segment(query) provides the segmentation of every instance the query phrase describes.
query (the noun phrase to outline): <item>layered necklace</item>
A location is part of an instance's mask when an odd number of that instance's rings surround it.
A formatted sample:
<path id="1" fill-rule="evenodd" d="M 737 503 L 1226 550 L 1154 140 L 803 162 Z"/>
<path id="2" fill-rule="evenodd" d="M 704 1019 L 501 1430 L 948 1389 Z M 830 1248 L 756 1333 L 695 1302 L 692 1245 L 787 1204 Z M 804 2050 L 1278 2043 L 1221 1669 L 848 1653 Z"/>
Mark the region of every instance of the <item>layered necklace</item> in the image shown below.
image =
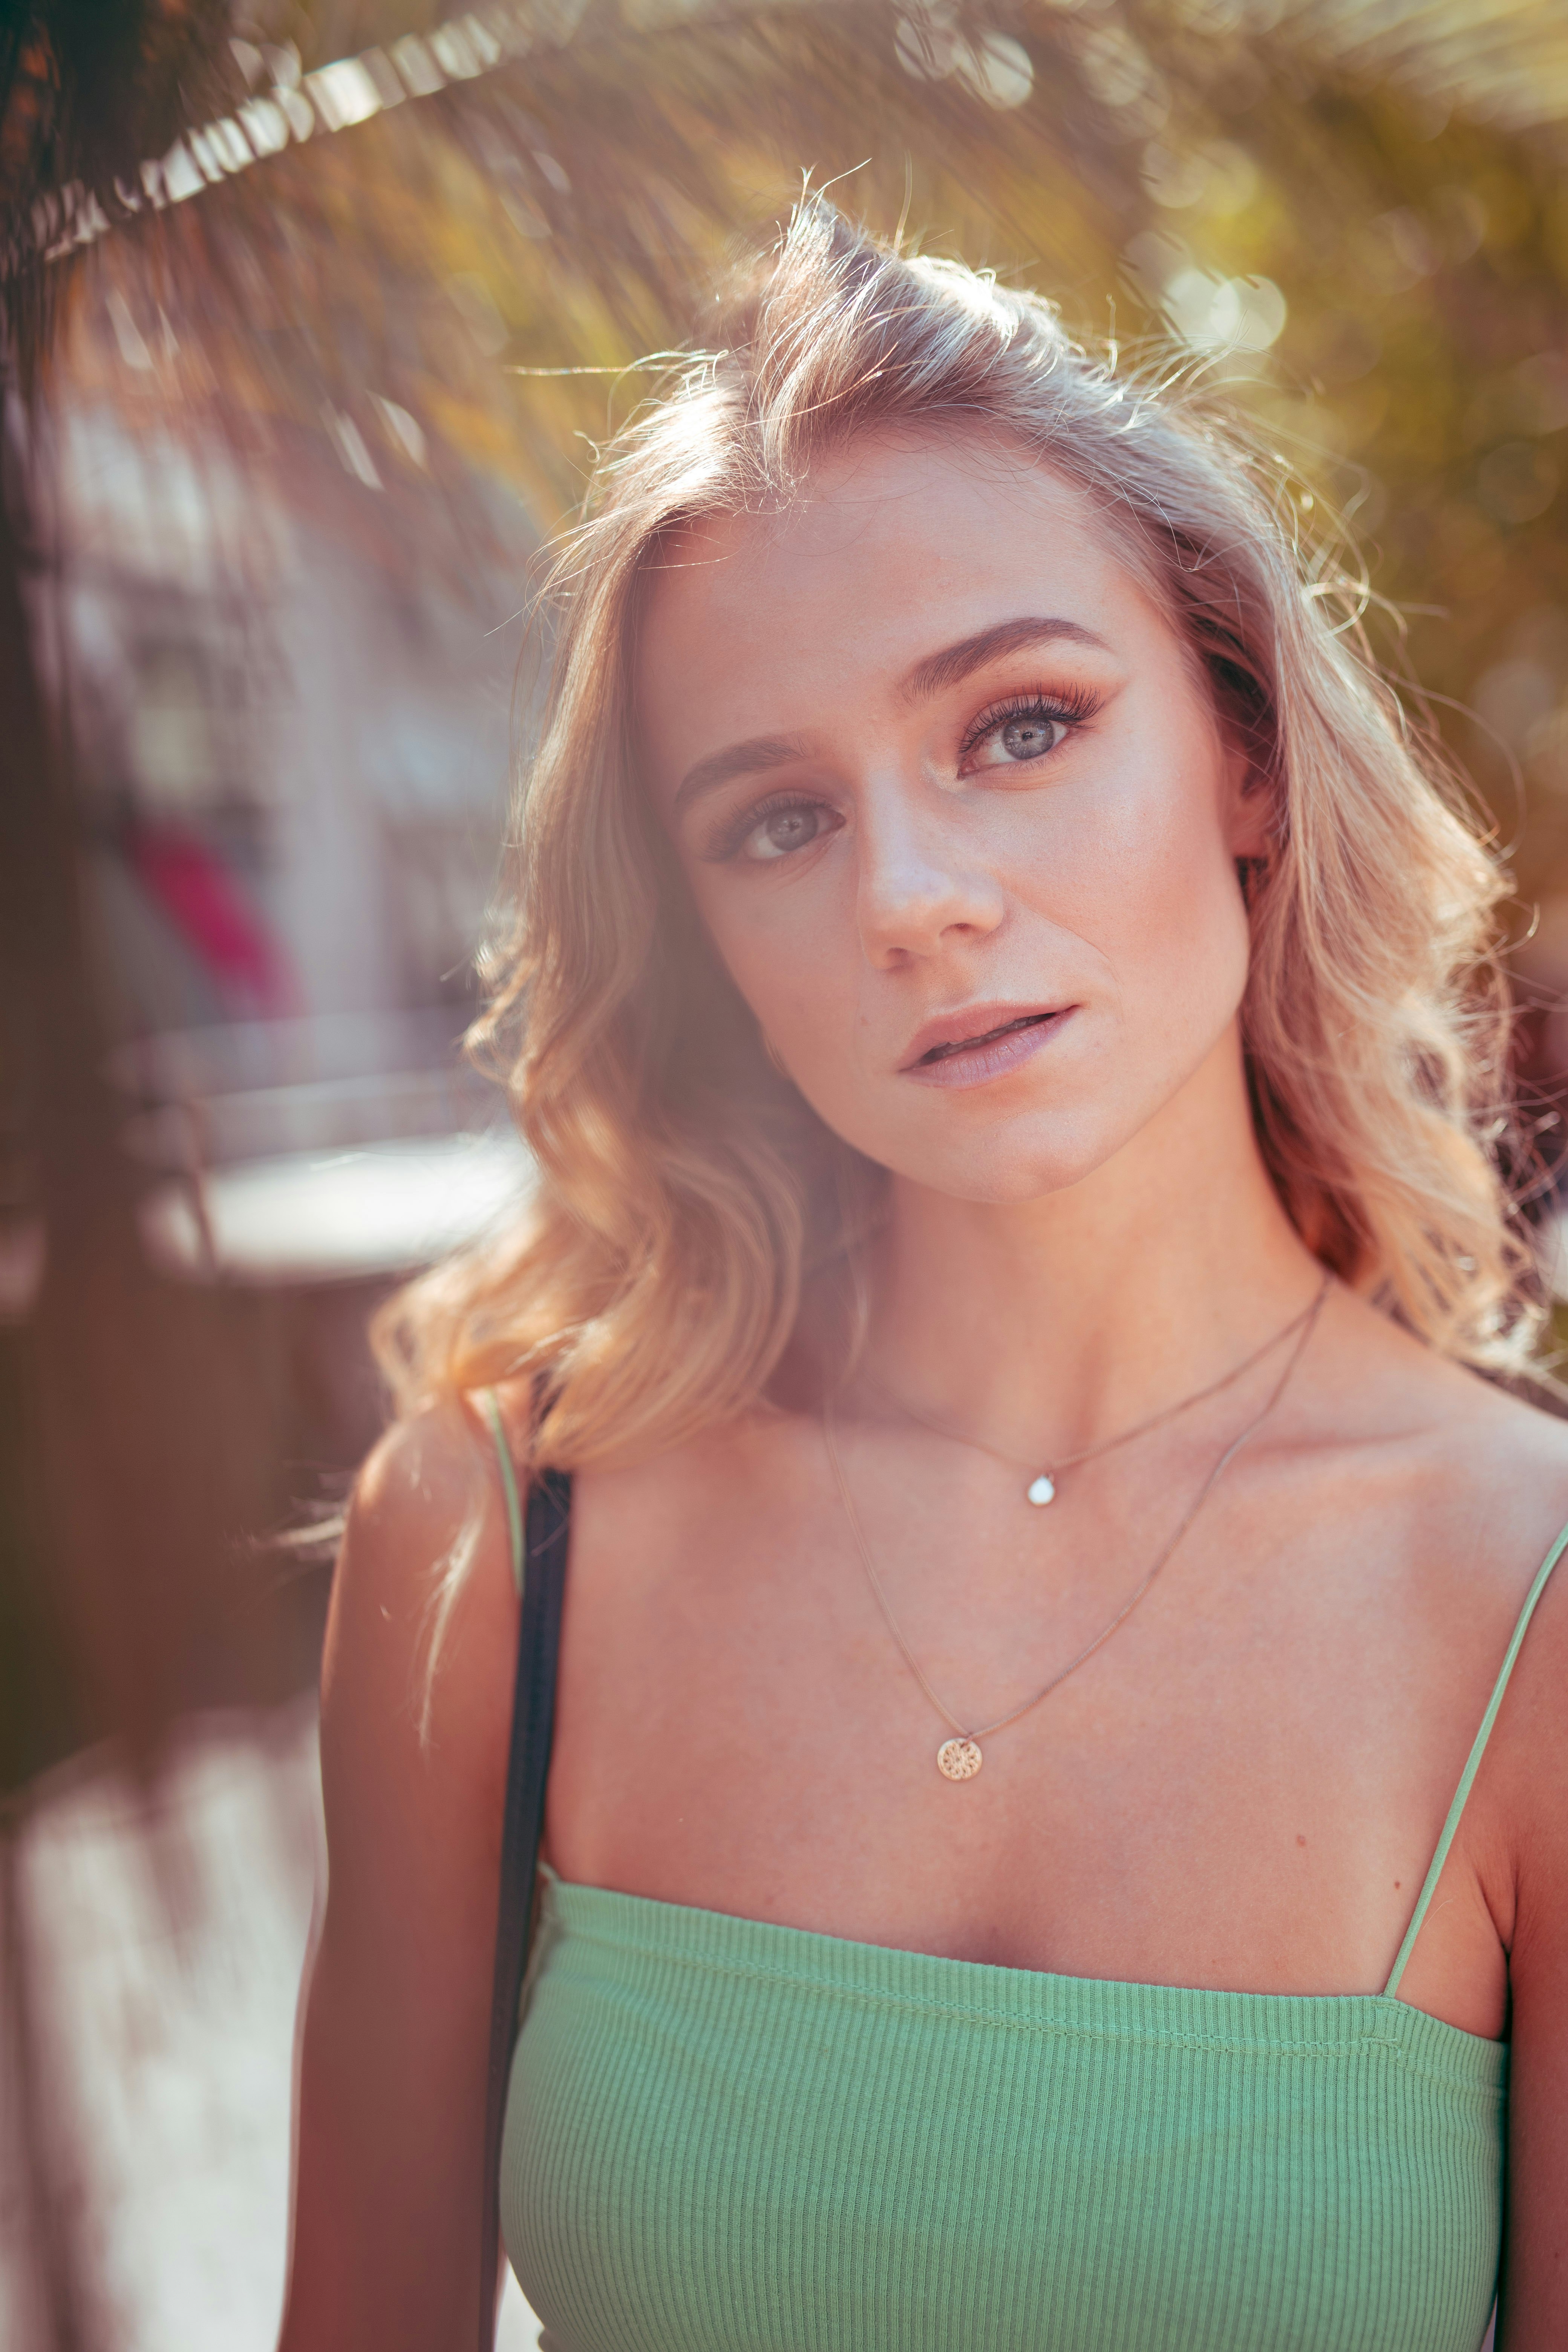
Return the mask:
<path id="1" fill-rule="evenodd" d="M 1326 1275 L 1310 1306 L 1270 1342 L 1224 1379 L 1116 1438 L 1058 1464 L 1058 1470 L 1068 1468 L 1170 1420 L 1174 1414 L 1229 1386 L 1279 1342 L 1294 1332 L 1296 1341 L 1263 1407 L 1214 1462 L 1194 1498 L 1142 1580 L 1093 1639 L 1020 1706 L 989 1724 L 970 1727 L 962 1723 L 936 1693 L 907 1642 L 886 1594 L 858 1516 L 839 1454 L 831 1396 L 823 1401 L 823 1423 L 826 1446 L 848 1526 L 871 1588 L 895 1642 L 917 1683 L 952 1734 L 938 1747 L 935 1759 L 938 1770 L 950 1780 L 963 1782 L 980 1771 L 984 1759 L 981 1741 L 1012 1726 L 1035 1708 L 1096 1653 L 1136 1609 L 1172 1557 L 1225 1470 L 1277 1407 L 1304 1351 L 1331 1286 L 1332 1275 Z"/>

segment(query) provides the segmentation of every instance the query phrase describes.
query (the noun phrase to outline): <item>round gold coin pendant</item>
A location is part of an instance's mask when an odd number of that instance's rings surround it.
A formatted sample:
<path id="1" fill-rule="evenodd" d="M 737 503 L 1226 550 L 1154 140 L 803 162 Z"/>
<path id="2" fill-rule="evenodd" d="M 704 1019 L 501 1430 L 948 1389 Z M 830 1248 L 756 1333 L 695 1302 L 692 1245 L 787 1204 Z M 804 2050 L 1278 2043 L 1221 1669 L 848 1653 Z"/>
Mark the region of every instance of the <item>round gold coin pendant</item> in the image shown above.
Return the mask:
<path id="1" fill-rule="evenodd" d="M 1041 1507 L 1048 1505 L 1055 1499 L 1057 1490 L 1054 1480 L 1048 1474 L 1042 1472 L 1026 1487 L 1026 1497 L 1033 1506 Z"/>
<path id="2" fill-rule="evenodd" d="M 982 1768 L 983 1757 L 979 1745 L 970 1738 L 953 1738 L 943 1743 L 938 1749 L 936 1759 L 938 1769 L 951 1780 L 961 1781 L 975 1776 Z"/>

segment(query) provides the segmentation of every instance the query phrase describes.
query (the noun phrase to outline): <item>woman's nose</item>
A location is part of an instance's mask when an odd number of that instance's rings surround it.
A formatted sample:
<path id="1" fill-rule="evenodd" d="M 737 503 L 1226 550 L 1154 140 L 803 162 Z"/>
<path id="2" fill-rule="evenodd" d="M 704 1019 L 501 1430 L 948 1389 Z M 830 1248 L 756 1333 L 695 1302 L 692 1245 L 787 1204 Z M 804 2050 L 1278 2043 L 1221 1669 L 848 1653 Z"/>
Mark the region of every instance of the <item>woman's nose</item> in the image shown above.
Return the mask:
<path id="1" fill-rule="evenodd" d="M 910 809 L 901 795 L 877 796 L 881 805 L 863 806 L 858 840 L 858 918 L 865 951 L 879 964 L 928 955 L 962 935 L 985 936 L 1001 925 L 1005 900 L 995 878 L 978 863 L 946 811 Z"/>

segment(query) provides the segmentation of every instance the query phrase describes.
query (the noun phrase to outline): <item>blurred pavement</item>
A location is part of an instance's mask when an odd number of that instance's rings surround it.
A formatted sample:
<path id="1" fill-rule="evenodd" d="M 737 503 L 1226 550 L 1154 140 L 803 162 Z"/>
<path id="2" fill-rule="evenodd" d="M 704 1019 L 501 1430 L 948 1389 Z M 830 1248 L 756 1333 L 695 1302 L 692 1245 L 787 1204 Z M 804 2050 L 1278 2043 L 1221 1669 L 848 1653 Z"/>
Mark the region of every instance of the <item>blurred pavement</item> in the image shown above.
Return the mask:
<path id="1" fill-rule="evenodd" d="M 271 2352 L 279 2323 L 286 2252 L 293 2038 L 299 1982 L 323 1857 L 313 1702 L 267 1714 L 209 1716 L 186 1727 L 153 1811 L 125 1781 L 84 1759 L 37 1786 L 22 1837 L 16 1874 L 28 1939 L 34 2051 L 48 2134 L 45 2159 L 65 2214 L 89 2352 Z M 11 2115 L 0 2154 L 0 2344 L 27 2352 L 36 2325 L 33 2217 Z M 498 2342 L 501 2352 L 533 2352 L 538 2328 L 510 2275 Z"/>

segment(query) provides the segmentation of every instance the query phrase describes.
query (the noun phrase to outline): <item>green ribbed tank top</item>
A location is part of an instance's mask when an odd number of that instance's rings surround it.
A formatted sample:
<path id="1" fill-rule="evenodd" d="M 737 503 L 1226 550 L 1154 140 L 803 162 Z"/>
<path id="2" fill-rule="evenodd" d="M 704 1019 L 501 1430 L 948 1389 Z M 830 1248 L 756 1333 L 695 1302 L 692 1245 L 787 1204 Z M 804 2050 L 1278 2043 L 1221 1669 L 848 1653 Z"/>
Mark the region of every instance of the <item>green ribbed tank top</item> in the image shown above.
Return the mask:
<path id="1" fill-rule="evenodd" d="M 503 2242 L 552 2352 L 1476 2352 L 1495 2296 L 1500 2239 L 1508 2053 L 1396 1999 L 1539 1595 L 1568 1539 L 1565 1528 L 1532 1583 L 1386 1989 L 1364 1997 L 1253 1994 L 1086 1979 L 897 1950 L 559 1881 L 547 1868 L 511 2069 L 500 2175 Z"/>

